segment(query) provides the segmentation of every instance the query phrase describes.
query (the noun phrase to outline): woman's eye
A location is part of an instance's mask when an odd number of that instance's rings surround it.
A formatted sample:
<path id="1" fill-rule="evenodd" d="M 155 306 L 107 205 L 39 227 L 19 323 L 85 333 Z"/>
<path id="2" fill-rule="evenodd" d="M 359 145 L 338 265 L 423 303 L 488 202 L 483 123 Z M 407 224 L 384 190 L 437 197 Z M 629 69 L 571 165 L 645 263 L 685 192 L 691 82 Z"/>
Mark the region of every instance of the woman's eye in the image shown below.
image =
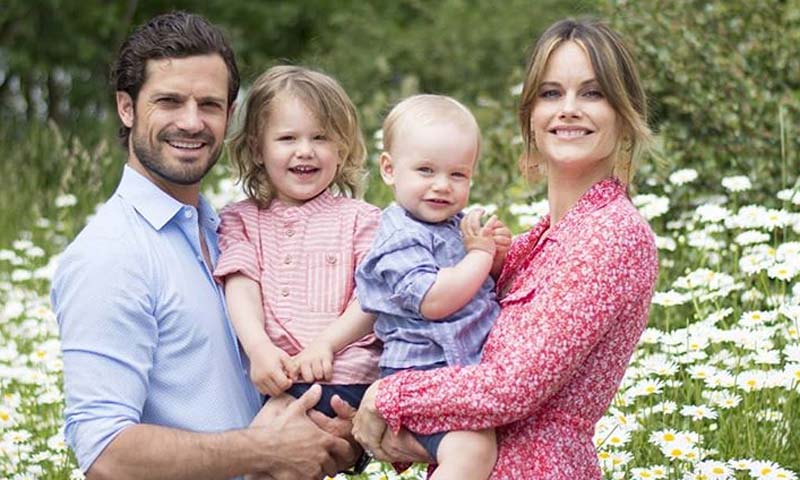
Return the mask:
<path id="1" fill-rule="evenodd" d="M 542 98 L 554 98 L 560 95 L 559 91 L 554 89 L 548 89 L 550 90 L 545 90 L 541 92 L 540 91 L 539 97 Z"/>
<path id="2" fill-rule="evenodd" d="M 597 89 L 592 89 L 585 92 L 584 95 L 591 98 L 602 98 L 604 97 L 603 92 Z"/>

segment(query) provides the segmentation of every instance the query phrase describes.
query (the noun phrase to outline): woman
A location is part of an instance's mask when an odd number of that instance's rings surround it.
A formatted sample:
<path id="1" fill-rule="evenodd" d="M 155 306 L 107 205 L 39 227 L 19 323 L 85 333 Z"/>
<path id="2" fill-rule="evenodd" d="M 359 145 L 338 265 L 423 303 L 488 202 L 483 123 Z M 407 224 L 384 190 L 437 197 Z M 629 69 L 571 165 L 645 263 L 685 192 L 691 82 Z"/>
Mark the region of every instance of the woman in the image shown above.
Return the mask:
<path id="1" fill-rule="evenodd" d="M 646 101 L 632 57 L 616 33 L 600 22 L 564 20 L 552 25 L 537 42 L 529 63 L 521 99 L 519 121 L 527 153 L 521 162 L 525 174 L 540 173 L 547 181 L 550 215 L 513 243 L 497 285 L 503 311 L 488 338 L 480 365 L 405 372 L 377 381 L 368 391 L 355 418 L 354 436 L 368 449 L 382 454 L 380 442 L 387 424 L 396 433 L 402 426 L 418 433 L 497 427 L 499 452 L 492 478 L 583 479 L 601 478 L 592 438 L 594 426 L 608 408 L 645 324 L 658 268 L 653 232 L 631 203 L 626 192 L 632 161 L 645 146 L 650 136 L 646 123 Z"/>

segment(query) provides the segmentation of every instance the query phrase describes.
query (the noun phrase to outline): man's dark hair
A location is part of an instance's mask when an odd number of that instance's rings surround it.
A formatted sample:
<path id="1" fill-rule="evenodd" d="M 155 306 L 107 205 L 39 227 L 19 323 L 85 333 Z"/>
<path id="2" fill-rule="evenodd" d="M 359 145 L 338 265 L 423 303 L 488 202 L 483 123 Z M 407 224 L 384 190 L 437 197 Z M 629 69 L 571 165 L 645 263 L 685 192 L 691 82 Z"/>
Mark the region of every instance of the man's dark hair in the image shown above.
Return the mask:
<path id="1" fill-rule="evenodd" d="M 219 54 L 226 64 L 229 76 L 228 89 L 228 107 L 232 105 L 238 93 L 240 82 L 240 78 L 233 51 L 226 41 L 221 31 L 202 16 L 180 11 L 158 15 L 146 23 L 136 28 L 121 45 L 118 57 L 112 68 L 111 80 L 116 92 L 127 92 L 135 104 L 140 90 L 146 79 L 146 66 L 148 59 L 183 58 L 196 55 Z M 123 124 L 119 131 L 120 142 L 127 148 L 130 129 Z"/>

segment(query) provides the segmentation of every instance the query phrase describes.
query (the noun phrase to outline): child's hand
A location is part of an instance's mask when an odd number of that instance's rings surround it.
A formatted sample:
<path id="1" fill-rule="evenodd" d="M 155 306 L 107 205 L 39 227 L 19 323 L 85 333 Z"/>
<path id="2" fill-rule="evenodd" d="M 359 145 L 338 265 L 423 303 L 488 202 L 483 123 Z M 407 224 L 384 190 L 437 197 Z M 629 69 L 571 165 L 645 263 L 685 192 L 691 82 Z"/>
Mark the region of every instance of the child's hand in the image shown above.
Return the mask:
<path id="1" fill-rule="evenodd" d="M 482 209 L 474 209 L 465 215 L 461 222 L 460 227 L 464 243 L 465 249 L 469 252 L 473 250 L 482 250 L 494 256 L 496 251 L 495 241 L 493 237 L 493 232 L 494 224 L 499 220 L 494 216 L 490 217 L 485 225 L 481 226 L 480 219 L 484 213 Z"/>
<path id="2" fill-rule="evenodd" d="M 288 367 L 291 361 L 291 357 L 282 350 L 274 346 L 270 346 L 266 348 L 260 349 L 250 357 L 250 376 L 251 380 L 258 390 L 263 394 L 276 397 L 292 386 L 292 382 L 288 374 Z"/>
<path id="3" fill-rule="evenodd" d="M 312 383 L 316 381 L 331 381 L 333 372 L 332 365 L 334 355 L 330 346 L 318 342 L 314 342 L 307 347 L 292 359 L 292 367 L 290 370 L 291 377 L 295 380 L 300 378 L 307 383 Z"/>

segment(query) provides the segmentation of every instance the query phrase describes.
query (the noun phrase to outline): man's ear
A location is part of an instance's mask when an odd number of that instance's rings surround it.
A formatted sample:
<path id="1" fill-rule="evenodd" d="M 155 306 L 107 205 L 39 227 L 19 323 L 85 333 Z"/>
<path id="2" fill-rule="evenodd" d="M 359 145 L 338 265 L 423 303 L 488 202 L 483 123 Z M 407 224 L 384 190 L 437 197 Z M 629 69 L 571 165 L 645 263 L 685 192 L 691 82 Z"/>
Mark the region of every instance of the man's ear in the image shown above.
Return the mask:
<path id="1" fill-rule="evenodd" d="M 123 91 L 116 91 L 116 100 L 118 116 L 124 125 L 129 128 L 133 127 L 135 115 L 135 108 L 134 101 L 128 93 Z"/>
<path id="2" fill-rule="evenodd" d="M 381 153 L 379 158 L 380 172 L 382 178 L 385 183 L 390 186 L 393 186 L 394 182 L 394 170 L 391 155 L 385 151 Z"/>

